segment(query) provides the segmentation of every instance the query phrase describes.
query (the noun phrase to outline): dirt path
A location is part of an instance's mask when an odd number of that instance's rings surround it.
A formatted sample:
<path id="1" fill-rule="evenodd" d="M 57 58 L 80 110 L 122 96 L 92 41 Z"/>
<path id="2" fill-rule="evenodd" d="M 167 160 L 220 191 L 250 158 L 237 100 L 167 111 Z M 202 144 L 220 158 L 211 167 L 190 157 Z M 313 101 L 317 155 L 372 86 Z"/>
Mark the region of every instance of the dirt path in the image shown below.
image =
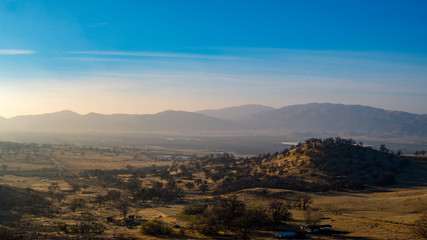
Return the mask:
<path id="1" fill-rule="evenodd" d="M 57 168 L 60 171 L 67 169 L 63 166 L 65 165 L 63 165 L 55 159 L 51 153 L 48 154 L 44 153 L 43 153 Z"/>

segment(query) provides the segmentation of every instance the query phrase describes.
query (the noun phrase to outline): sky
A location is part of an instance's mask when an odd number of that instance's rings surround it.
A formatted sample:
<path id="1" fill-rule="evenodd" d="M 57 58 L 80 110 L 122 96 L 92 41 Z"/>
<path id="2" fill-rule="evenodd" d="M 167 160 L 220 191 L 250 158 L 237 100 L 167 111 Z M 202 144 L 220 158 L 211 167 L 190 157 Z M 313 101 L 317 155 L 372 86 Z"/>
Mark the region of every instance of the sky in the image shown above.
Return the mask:
<path id="1" fill-rule="evenodd" d="M 321 102 L 368 105 L 385 109 L 427 114 L 427 13 L 427 1 L 368 1 L 361 0 L 315 1 L 304 0 L 268 1 L 208 1 L 187 1 L 65 0 L 2 0 L 0 4 L 0 116 L 9 118 L 13 116 L 54 112 L 67 109 L 82 114 L 93 112 L 108 114 L 115 113 L 157 113 L 168 109 L 190 111 L 213 109 L 246 104 L 261 104 L 276 107 L 315 102 Z"/>

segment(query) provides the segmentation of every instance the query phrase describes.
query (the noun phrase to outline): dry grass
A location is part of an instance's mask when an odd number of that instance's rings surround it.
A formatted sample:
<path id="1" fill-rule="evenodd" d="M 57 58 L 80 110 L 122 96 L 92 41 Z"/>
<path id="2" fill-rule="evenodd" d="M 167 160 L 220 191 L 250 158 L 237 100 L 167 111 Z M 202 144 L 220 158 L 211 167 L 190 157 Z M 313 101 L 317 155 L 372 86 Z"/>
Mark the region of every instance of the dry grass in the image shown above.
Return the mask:
<path id="1" fill-rule="evenodd" d="M 323 213 L 325 218 L 321 224 L 331 224 L 339 234 L 327 235 L 313 235 L 310 237 L 321 239 L 410 239 L 418 239 L 413 234 L 411 225 L 420 217 L 422 213 L 427 211 L 427 187 L 415 187 L 411 188 L 397 188 L 384 192 L 374 192 L 354 193 L 350 192 L 321 194 L 311 194 L 313 198 L 313 203 L 312 207 Z M 269 190 L 269 195 L 265 197 L 261 197 L 252 193 L 256 191 L 260 192 L 260 189 L 251 189 L 238 192 L 239 198 L 249 205 L 256 206 L 265 206 L 272 198 L 277 197 L 284 200 L 292 198 L 295 192 L 286 190 Z M 297 210 L 292 210 L 294 219 L 303 221 L 303 211 Z"/>
<path id="2" fill-rule="evenodd" d="M 416 239 L 412 234 L 411 225 L 423 212 L 427 211 L 427 187 L 413 187 L 409 188 L 396 188 L 381 192 L 376 191 L 327 193 L 311 194 L 314 202 L 313 207 L 324 214 L 325 218 L 322 223 L 332 225 L 336 232 L 330 235 L 308 235 L 313 239 Z M 87 150 L 83 152 L 81 147 L 74 147 L 70 149 L 63 147 L 49 149 L 45 156 L 38 157 L 36 162 L 28 163 L 15 161 L 11 158 L 5 158 L 4 162 L 12 169 L 18 168 L 29 171 L 46 168 L 51 168 L 55 166 L 49 161 L 51 155 L 69 171 L 78 172 L 83 170 L 96 169 L 108 170 L 113 169 L 122 169 L 129 165 L 135 167 L 144 167 L 156 164 L 157 166 L 171 164 L 171 160 L 164 159 L 160 160 L 155 156 L 164 154 L 187 155 L 201 155 L 206 154 L 195 151 L 158 148 L 145 149 L 137 152 L 121 149 L 119 155 L 109 152 L 91 151 Z M 138 228 L 130 229 L 106 222 L 106 216 L 112 216 L 122 219 L 120 211 L 110 203 L 99 209 L 93 201 L 96 194 L 106 195 L 106 190 L 92 183 L 84 192 L 79 192 L 75 195 L 69 194 L 65 202 L 54 204 L 60 211 L 53 217 L 37 217 L 29 215 L 24 217 L 23 222 L 35 222 L 54 227 L 58 220 L 72 225 L 76 224 L 79 213 L 72 213 L 67 206 L 74 198 L 82 198 L 89 202 L 87 210 L 94 215 L 97 220 L 106 226 L 105 232 L 97 236 L 105 238 L 113 238 L 120 235 L 134 236 L 140 239 L 166 239 L 147 236 L 143 236 L 138 232 Z M 137 207 L 133 202 L 128 214 L 136 215 L 149 220 L 160 218 L 171 225 L 177 225 L 185 226 L 186 222 L 176 217 L 182 209 L 183 205 L 174 203 L 169 205 L 151 203 L 143 207 Z M 62 190 L 68 190 L 70 187 L 68 183 L 62 180 L 39 177 L 15 176 L 10 172 L 0 178 L 0 183 L 23 188 L 31 188 L 39 191 L 46 192 L 49 185 L 54 182 L 59 184 Z M 235 194 L 249 206 L 265 207 L 272 200 L 276 198 L 286 200 L 299 193 L 294 191 L 279 189 L 268 189 L 267 195 L 258 194 L 263 190 L 258 188 L 239 191 Z M 208 195 L 202 195 L 197 191 L 187 191 L 184 201 L 189 202 L 212 197 Z M 291 172 L 309 159 L 302 157 L 289 159 L 292 163 L 287 170 Z M 294 225 L 301 224 L 303 219 L 303 211 L 293 209 Z M 254 239 L 273 239 L 273 231 L 267 231 Z M 196 233 L 187 231 L 187 239 L 193 239 L 206 238 Z M 143 180 L 145 184 L 151 180 L 160 180 L 152 176 L 148 176 Z M 182 239 L 175 229 L 174 235 L 168 239 Z M 91 183 L 90 179 L 79 178 L 74 181 Z M 204 178 L 204 173 L 196 173 L 193 178 Z M 122 180 L 130 176 L 119 175 Z M 18 160 L 26 156 L 18 154 Z M 182 187 L 188 180 L 184 180 L 181 184 Z M 282 162 L 276 161 L 277 166 Z"/>
<path id="3" fill-rule="evenodd" d="M 311 194 L 314 202 L 313 207 L 324 214 L 325 218 L 322 223 L 331 225 L 338 232 L 332 235 L 309 235 L 313 239 L 416 239 L 412 234 L 410 225 L 420 216 L 423 211 L 427 211 L 427 187 L 414 187 L 406 189 L 402 188 L 391 189 L 385 192 L 358 192 Z M 184 205 L 176 204 L 165 205 L 161 204 L 152 204 L 143 208 L 132 205 L 129 213 L 148 219 L 160 218 L 168 224 L 185 226 L 185 221 L 176 217 Z M 106 205 L 100 212 L 94 205 L 90 205 L 89 210 L 99 221 L 105 224 L 107 230 L 99 237 L 110 238 L 122 234 L 132 235 L 145 239 L 165 239 L 162 238 L 140 236 L 137 229 L 129 229 L 108 224 L 104 221 L 107 216 L 113 216 L 120 218 L 120 212 L 112 205 Z M 106 194 L 104 190 L 96 186 L 92 186 L 85 190 L 94 193 L 85 195 L 81 192 L 76 195 L 69 195 L 67 201 L 61 204 L 56 203 L 61 209 L 61 213 L 54 218 L 35 218 L 29 216 L 29 220 L 53 226 L 56 222 L 61 221 L 71 224 L 77 223 L 72 219 L 79 214 L 70 212 L 66 205 L 75 198 L 82 198 L 91 203 L 96 193 Z M 277 198 L 287 200 L 299 192 L 279 189 L 269 189 L 266 197 L 253 192 L 261 192 L 261 189 L 240 190 L 236 195 L 248 205 L 262 207 L 267 205 L 272 199 Z M 68 189 L 69 185 L 62 181 L 31 177 L 19 177 L 11 175 L 7 175 L 0 178 L 1 183 L 21 187 L 31 187 L 36 190 L 47 191 L 47 187 L 53 182 L 58 182 L 62 189 Z M 303 212 L 299 210 L 291 210 L 295 220 L 303 220 Z M 189 194 L 186 198 L 194 200 L 200 197 L 204 198 L 210 196 Z M 268 236 L 274 232 L 267 232 L 266 235 L 259 236 L 254 239 L 274 239 Z M 198 238 L 196 233 L 187 232 L 187 236 Z M 179 235 L 170 238 L 180 239 Z"/>
<path id="4" fill-rule="evenodd" d="M 65 181 L 38 177 L 29 177 L 10 175 L 3 175 L 5 176 L 0 176 L 0 183 L 3 185 L 8 185 L 21 188 L 31 188 L 34 190 L 38 191 L 47 192 L 47 190 L 50 184 L 55 182 L 56 183 L 61 187 L 61 189 L 65 190 L 69 189 L 69 186 Z"/>

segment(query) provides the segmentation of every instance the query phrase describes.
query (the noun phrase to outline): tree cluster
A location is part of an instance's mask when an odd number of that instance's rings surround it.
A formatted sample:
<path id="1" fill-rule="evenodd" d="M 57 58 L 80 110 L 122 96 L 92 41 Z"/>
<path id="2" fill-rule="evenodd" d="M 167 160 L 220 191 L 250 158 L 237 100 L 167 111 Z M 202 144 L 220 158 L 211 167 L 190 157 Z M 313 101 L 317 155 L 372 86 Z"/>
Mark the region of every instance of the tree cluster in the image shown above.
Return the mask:
<path id="1" fill-rule="evenodd" d="M 151 187 L 141 187 L 137 190 L 134 191 L 133 195 L 135 200 L 142 201 L 149 201 L 147 200 L 155 201 L 168 202 L 176 200 L 181 199 L 184 193 L 183 189 L 177 185 L 176 181 L 170 180 L 165 184 L 161 182 L 157 181 L 152 182 Z"/>
<path id="2" fill-rule="evenodd" d="M 247 239 L 258 229 L 263 226 L 270 224 L 279 224 L 291 219 L 292 215 L 288 210 L 288 205 L 280 201 L 272 201 L 267 207 L 261 208 L 248 208 L 245 203 L 234 196 L 230 196 L 232 197 L 220 198 L 210 204 L 204 203 L 198 203 L 184 207 L 182 214 L 185 215 L 193 215 L 197 216 L 197 221 L 193 222 L 192 227 L 205 235 L 217 235 L 219 231 L 237 232 L 242 239 Z"/>

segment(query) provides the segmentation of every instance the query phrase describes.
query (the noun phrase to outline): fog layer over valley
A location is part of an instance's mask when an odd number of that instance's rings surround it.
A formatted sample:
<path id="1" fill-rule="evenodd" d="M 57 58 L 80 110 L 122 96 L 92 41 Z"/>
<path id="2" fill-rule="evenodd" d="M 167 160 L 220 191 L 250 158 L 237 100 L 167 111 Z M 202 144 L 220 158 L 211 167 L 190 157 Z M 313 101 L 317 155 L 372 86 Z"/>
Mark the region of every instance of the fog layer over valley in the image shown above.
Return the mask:
<path id="1" fill-rule="evenodd" d="M 412 152 L 427 144 L 427 115 L 422 115 L 396 111 L 391 111 L 359 105 L 325 104 L 313 103 L 302 105 L 295 105 L 277 109 L 260 105 L 246 105 L 215 110 L 208 110 L 196 112 L 174 111 L 170 110 L 156 114 L 116 114 L 108 115 L 93 113 L 81 115 L 68 110 L 54 113 L 0 119 L 0 140 L 9 141 L 33 141 L 43 143 L 117 144 L 129 144 L 133 145 L 144 144 L 158 145 L 170 147 L 187 147 L 220 151 L 228 151 L 246 154 L 254 154 L 279 151 L 286 142 L 298 142 L 311 137 L 343 136 L 356 138 L 376 147 L 383 143 L 387 143 L 392 149 L 400 149 L 408 153 Z"/>

